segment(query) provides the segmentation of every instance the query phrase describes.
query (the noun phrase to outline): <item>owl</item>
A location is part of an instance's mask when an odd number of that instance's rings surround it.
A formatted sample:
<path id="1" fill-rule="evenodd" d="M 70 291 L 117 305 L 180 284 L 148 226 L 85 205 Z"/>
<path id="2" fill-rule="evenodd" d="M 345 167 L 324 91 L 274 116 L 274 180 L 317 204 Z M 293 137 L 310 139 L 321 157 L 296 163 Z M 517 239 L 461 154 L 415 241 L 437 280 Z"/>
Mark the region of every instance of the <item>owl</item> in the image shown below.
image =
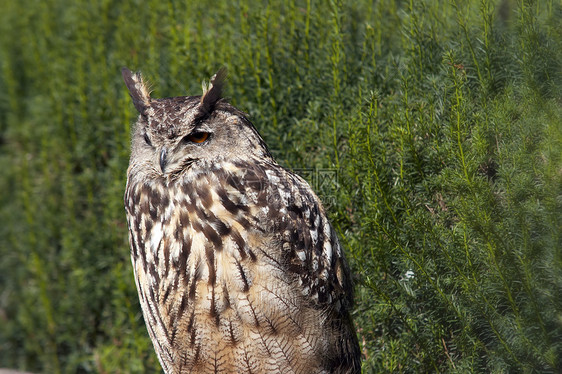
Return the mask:
<path id="1" fill-rule="evenodd" d="M 134 276 L 146 325 L 161 364 L 166 373 L 360 373 L 360 350 L 350 315 L 352 288 L 349 269 L 337 237 L 317 196 L 302 178 L 279 165 L 273 158 L 264 141 L 245 114 L 220 97 L 226 73 L 222 69 L 203 87 L 203 95 L 153 99 L 141 75 L 123 67 L 122 74 L 134 105 L 140 114 L 132 132 L 132 147 L 125 196 L 125 203 Z"/>

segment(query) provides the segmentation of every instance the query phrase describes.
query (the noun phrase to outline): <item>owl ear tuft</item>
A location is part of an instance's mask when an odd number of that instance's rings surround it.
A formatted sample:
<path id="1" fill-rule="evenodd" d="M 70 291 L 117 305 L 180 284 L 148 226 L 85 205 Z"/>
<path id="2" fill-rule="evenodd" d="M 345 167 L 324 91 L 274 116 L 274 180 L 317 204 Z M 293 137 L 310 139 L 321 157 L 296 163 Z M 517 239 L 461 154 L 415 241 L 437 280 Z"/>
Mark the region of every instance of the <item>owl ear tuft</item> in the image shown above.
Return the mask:
<path id="1" fill-rule="evenodd" d="M 210 82 L 203 82 L 203 93 L 201 97 L 200 105 L 199 109 L 202 114 L 209 114 L 212 110 L 217 101 L 221 98 L 222 92 L 225 82 L 227 71 L 225 67 L 223 67 L 211 78 Z"/>
<path id="2" fill-rule="evenodd" d="M 140 72 L 132 73 L 128 68 L 124 67 L 121 70 L 123 78 L 128 89 L 134 105 L 138 112 L 144 115 L 146 111 L 150 105 L 150 94 L 148 86 L 144 80 Z"/>

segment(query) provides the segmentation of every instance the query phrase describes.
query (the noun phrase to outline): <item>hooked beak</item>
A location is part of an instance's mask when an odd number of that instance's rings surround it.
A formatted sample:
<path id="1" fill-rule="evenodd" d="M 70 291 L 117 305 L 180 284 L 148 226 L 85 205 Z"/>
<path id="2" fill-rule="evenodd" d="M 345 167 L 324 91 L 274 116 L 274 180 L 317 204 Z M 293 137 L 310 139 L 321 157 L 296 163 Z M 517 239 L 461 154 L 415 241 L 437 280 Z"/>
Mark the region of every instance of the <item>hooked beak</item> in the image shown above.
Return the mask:
<path id="1" fill-rule="evenodd" d="M 159 161 L 160 163 L 160 167 L 163 174 L 165 172 L 165 168 L 167 164 L 167 149 L 163 147 L 160 153 L 160 157 Z"/>

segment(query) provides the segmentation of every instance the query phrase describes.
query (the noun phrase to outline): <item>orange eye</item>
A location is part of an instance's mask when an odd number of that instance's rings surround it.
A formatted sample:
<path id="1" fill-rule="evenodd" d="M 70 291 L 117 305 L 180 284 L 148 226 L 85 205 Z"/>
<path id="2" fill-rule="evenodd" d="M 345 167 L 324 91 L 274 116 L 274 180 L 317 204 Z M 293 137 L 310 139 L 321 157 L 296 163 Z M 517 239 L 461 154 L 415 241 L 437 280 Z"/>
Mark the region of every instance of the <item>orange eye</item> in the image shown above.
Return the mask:
<path id="1" fill-rule="evenodd" d="M 209 133 L 207 132 L 194 132 L 185 137 L 187 140 L 194 143 L 201 143 L 208 139 L 209 135 Z"/>

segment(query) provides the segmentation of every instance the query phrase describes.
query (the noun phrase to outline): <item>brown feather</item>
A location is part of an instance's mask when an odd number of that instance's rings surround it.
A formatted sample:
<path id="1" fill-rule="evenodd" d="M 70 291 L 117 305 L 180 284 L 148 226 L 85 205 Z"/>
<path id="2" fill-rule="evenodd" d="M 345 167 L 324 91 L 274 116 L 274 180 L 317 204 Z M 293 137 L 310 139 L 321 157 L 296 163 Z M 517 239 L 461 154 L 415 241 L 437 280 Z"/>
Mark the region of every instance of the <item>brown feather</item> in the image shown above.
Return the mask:
<path id="1" fill-rule="evenodd" d="M 204 86 L 203 94 L 202 94 L 200 103 L 199 110 L 202 116 L 205 116 L 211 113 L 215 105 L 221 98 L 223 88 L 225 83 L 227 72 L 226 68 L 222 67 L 211 79 L 207 87 Z"/>
<path id="2" fill-rule="evenodd" d="M 150 105 L 150 95 L 148 87 L 141 75 L 140 72 L 136 73 L 132 73 L 127 67 L 123 67 L 121 71 L 122 72 L 122 76 L 128 89 L 134 105 L 138 112 L 142 114 L 146 114 L 146 110 Z"/>

